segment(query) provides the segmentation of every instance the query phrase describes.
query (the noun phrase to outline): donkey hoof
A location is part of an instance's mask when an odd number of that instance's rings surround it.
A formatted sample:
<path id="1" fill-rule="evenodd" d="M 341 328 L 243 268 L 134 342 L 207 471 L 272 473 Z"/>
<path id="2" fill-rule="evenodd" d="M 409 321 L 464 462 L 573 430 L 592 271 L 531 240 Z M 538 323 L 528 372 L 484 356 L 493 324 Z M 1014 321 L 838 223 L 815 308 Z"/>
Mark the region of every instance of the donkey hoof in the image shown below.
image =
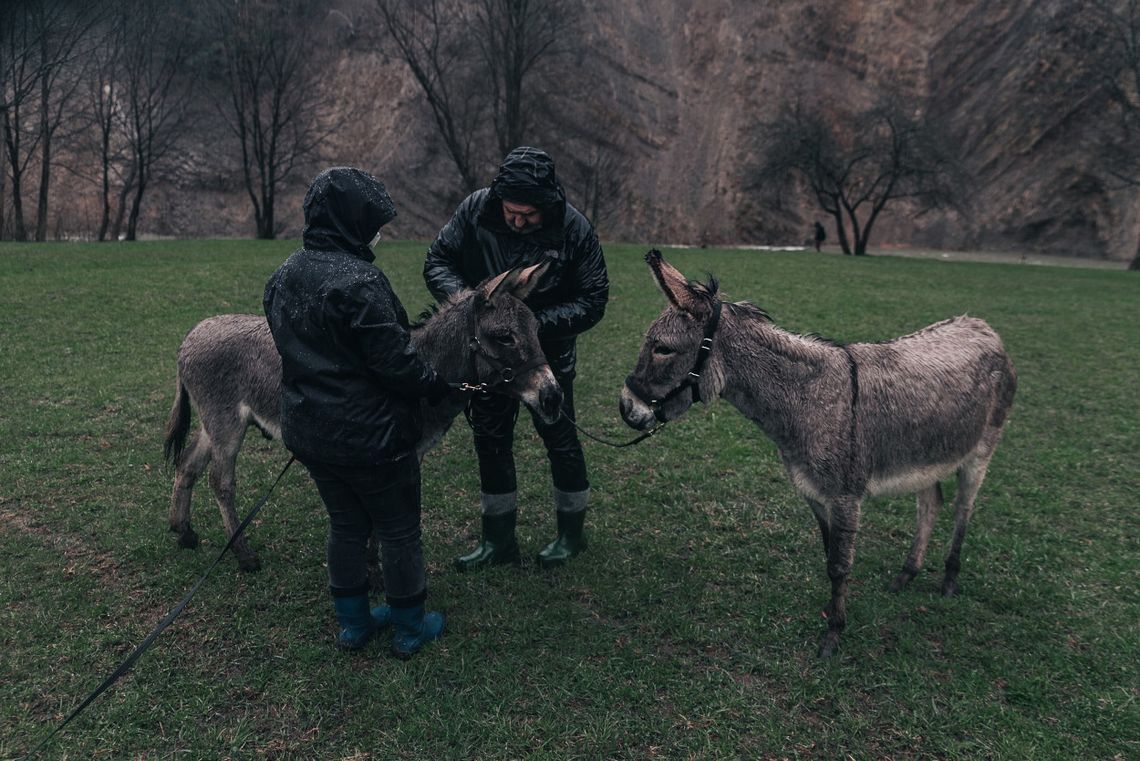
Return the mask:
<path id="1" fill-rule="evenodd" d="M 838 652 L 839 646 L 839 633 L 829 631 L 823 636 L 818 654 L 820 658 L 830 658 Z"/>
<path id="2" fill-rule="evenodd" d="M 908 585 L 910 581 L 914 578 L 914 574 L 905 571 L 901 572 L 894 578 L 889 586 L 889 591 L 893 593 L 899 592 Z"/>
<path id="3" fill-rule="evenodd" d="M 179 533 L 178 543 L 181 548 L 190 549 L 194 549 L 198 547 L 199 543 L 199 538 L 195 531 L 191 529 L 187 529 Z"/>
<path id="4" fill-rule="evenodd" d="M 942 597 L 952 597 L 956 595 L 958 591 L 958 586 L 955 579 L 946 579 L 943 583 L 941 590 Z"/>
<path id="5" fill-rule="evenodd" d="M 244 572 L 255 572 L 260 570 L 261 566 L 259 558 L 256 554 L 249 554 L 251 555 L 239 557 L 238 561 L 239 569 Z"/>

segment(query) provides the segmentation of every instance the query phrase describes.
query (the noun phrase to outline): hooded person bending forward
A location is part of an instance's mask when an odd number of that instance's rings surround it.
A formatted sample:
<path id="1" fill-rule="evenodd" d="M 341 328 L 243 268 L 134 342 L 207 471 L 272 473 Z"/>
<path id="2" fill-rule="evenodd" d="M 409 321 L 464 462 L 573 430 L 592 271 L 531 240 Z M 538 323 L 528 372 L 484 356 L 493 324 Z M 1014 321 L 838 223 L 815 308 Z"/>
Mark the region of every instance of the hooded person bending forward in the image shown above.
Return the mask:
<path id="1" fill-rule="evenodd" d="M 544 567 L 559 566 L 586 548 L 584 526 L 589 490 L 585 458 L 574 427 L 573 382 L 576 372 L 576 337 L 602 319 L 610 289 L 602 250 L 591 223 L 567 201 L 550 156 L 537 148 L 521 147 L 508 153 L 491 185 L 466 197 L 428 250 L 424 270 L 425 283 L 437 300 L 516 266 L 552 259 L 547 275 L 526 301 L 536 316 L 541 346 L 565 397 L 563 417 L 549 426 L 532 416 L 533 423 L 545 445 L 550 463 L 557 523 L 557 538 L 538 553 L 537 562 Z M 494 395 L 473 398 L 470 418 L 479 465 L 482 512 L 482 538 L 475 550 L 455 560 L 460 571 L 520 561 L 515 532 L 517 513 L 517 485 L 512 441 L 519 402 Z"/>

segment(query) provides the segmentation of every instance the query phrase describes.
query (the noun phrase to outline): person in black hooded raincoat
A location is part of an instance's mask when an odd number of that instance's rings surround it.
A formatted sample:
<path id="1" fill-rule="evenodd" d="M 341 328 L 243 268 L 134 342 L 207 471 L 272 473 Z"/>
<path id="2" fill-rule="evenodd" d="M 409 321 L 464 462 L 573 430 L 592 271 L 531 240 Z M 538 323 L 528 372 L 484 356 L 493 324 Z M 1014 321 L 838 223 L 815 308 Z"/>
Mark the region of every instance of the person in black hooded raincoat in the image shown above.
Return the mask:
<path id="1" fill-rule="evenodd" d="M 427 582 L 421 543 L 421 490 L 419 461 L 413 449 L 420 436 L 420 397 L 436 403 L 451 391 L 447 383 L 419 358 L 410 344 L 407 315 L 383 272 L 376 266 L 370 244 L 397 212 L 381 181 L 357 168 L 332 168 L 316 176 L 304 201 L 303 245 L 271 275 L 264 292 L 263 306 L 282 364 L 281 428 L 285 444 L 310 472 L 330 517 L 327 545 L 327 564 L 330 589 L 341 630 L 336 643 L 347 650 L 361 648 L 379 628 L 394 625 L 392 649 L 399 657 L 407 657 L 441 634 L 445 622 L 441 613 L 424 613 Z M 366 545 L 374 525 L 378 532 L 387 605 L 369 609 Z"/>
<path id="2" fill-rule="evenodd" d="M 557 537 L 537 554 L 542 567 L 559 566 L 586 548 L 584 525 L 589 489 L 585 460 L 574 426 L 573 385 L 576 369 L 576 337 L 601 320 L 608 298 L 609 283 L 602 250 L 591 223 L 567 201 L 550 155 L 533 147 L 520 147 L 508 153 L 490 187 L 474 192 L 463 201 L 428 250 L 424 267 L 425 284 L 438 300 L 516 266 L 553 259 L 548 272 L 526 301 L 536 315 L 541 346 L 565 397 L 563 417 L 550 426 L 531 416 L 547 450 L 552 474 Z M 472 552 L 456 559 L 457 569 L 466 570 L 519 561 L 519 551 L 515 534 L 517 515 L 517 484 L 513 453 L 513 433 L 519 402 L 499 395 L 473 397 L 469 415 L 479 464 L 482 513 L 482 541 Z"/>

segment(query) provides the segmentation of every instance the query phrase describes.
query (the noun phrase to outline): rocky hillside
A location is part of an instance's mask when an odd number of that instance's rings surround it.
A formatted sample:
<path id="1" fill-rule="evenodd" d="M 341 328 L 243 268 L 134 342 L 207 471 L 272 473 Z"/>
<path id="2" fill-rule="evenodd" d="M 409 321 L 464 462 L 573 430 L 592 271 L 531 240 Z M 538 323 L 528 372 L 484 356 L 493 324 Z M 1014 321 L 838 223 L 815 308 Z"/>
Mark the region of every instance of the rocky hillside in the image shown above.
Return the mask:
<path id="1" fill-rule="evenodd" d="M 974 181 L 972 210 L 965 216 L 897 209 L 880 220 L 871 247 L 887 244 L 1025 251 L 1128 260 L 1135 254 L 1140 225 L 1138 194 L 1107 189 L 1089 146 L 1102 105 L 1056 86 L 1071 62 L 1055 34 L 1074 4 L 1056 0 L 1006 0 L 990 3 L 921 0 L 763 3 L 716 0 L 663 3 L 652 0 L 595 1 L 585 33 L 607 79 L 598 86 L 610 90 L 616 125 L 628 134 L 629 159 L 616 210 L 598 226 L 604 238 L 664 243 L 753 244 L 801 243 L 820 214 L 801 198 L 765 202 L 748 179 L 757 156 L 758 127 L 783 103 L 806 95 L 851 106 L 869 102 L 881 85 L 921 97 L 956 141 Z M 432 134 L 433 126 L 417 87 L 401 65 L 364 45 L 347 46 L 329 85 L 348 100 L 367 92 L 368 114 L 344 122 L 327 149 L 326 163 L 357 163 L 381 174 L 402 209 L 393 234 L 422 237 L 433 236 L 460 197 L 455 172 Z M 156 189 L 149 208 L 153 231 L 174 234 L 243 234 L 251 229 L 244 195 L 222 169 L 209 169 L 208 151 L 186 154 L 178 181 Z M 305 177 L 300 177 L 281 206 L 283 218 L 297 221 Z M 580 198 L 580 189 L 569 186 L 571 201 Z M 560 146 L 544 145 L 558 159 Z"/>

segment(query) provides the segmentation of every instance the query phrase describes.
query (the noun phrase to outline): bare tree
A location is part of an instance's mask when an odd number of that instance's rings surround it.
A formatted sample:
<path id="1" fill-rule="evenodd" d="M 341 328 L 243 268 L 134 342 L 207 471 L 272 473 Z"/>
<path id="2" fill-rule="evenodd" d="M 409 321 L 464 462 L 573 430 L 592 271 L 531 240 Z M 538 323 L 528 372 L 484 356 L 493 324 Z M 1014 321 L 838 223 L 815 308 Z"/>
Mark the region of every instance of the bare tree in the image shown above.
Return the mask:
<path id="1" fill-rule="evenodd" d="M 439 133 L 467 193 L 483 185 L 482 171 L 519 145 L 548 141 L 562 146 L 557 157 L 564 182 L 578 190 L 584 210 L 595 224 L 604 216 L 623 188 L 622 176 L 629 163 L 625 132 L 610 90 L 605 96 L 597 86 L 599 78 L 613 76 L 599 56 L 592 54 L 577 27 L 583 8 L 564 0 L 377 0 L 379 25 L 394 44 L 397 57 L 408 66 L 426 98 Z M 498 155 L 477 148 L 493 141 Z M 490 121 L 493 135 L 483 126 Z"/>
<path id="2" fill-rule="evenodd" d="M 40 170 L 37 205 L 35 241 L 45 241 L 47 233 L 50 185 L 53 162 L 53 142 L 66 116 L 73 115 L 73 101 L 81 80 L 75 64 L 79 54 L 88 50 L 91 43 L 89 36 L 98 18 L 97 5 L 65 3 L 54 0 L 40 0 L 33 4 L 31 14 L 38 29 L 39 51 L 38 102 L 39 160 Z"/>
<path id="3" fill-rule="evenodd" d="M 57 0 L 18 0 L 6 7 L 0 19 L 0 82 L 4 83 L 0 106 L 7 180 L 11 179 L 11 193 L 13 212 L 13 237 L 19 241 L 29 238 L 24 205 L 30 171 L 38 165 L 35 240 L 45 240 L 47 233 L 50 190 L 57 132 L 70 114 L 79 81 L 75 66 L 80 50 L 97 18 L 97 3 L 78 4 Z"/>
<path id="4" fill-rule="evenodd" d="M 87 177 L 98 185 L 101 209 L 97 240 L 105 241 L 111 228 L 112 200 L 112 184 L 125 191 L 118 206 L 120 228 L 124 201 L 133 189 L 133 181 L 128 183 L 125 168 L 127 147 L 123 130 L 124 118 L 121 101 L 122 87 L 122 64 L 125 28 L 122 17 L 110 16 L 98 37 L 98 42 L 89 49 L 83 76 L 83 93 L 86 117 L 82 134 L 82 149 L 97 159 L 97 177 Z"/>
<path id="5" fill-rule="evenodd" d="M 213 34 L 221 41 L 225 62 L 225 94 L 216 106 L 240 146 L 244 184 L 253 206 L 257 238 L 274 239 L 279 231 L 275 215 L 277 193 L 300 163 L 314 154 L 330 131 L 325 125 L 329 101 L 317 78 L 322 72 L 320 59 L 323 48 L 313 30 L 321 28 L 320 19 L 306 18 L 314 13 L 313 5 L 302 0 L 219 0 L 211 6 Z M 323 8 L 316 6 L 318 13 L 325 14 Z"/>
<path id="6" fill-rule="evenodd" d="M 1064 32 L 1074 44 L 1083 65 L 1065 84 L 1085 94 L 1100 92 L 1106 97 L 1108 105 L 1101 123 L 1099 149 L 1105 173 L 1116 181 L 1116 189 L 1135 193 L 1140 186 L 1140 0 L 1092 0 L 1076 9 L 1063 26 Z M 1129 269 L 1140 270 L 1140 240 Z"/>
<path id="7" fill-rule="evenodd" d="M 493 96 L 492 105 L 496 135 L 501 156 L 524 143 L 532 125 L 534 111 L 526 83 L 537 76 L 543 67 L 568 50 L 577 38 L 574 28 L 576 16 L 564 0 L 479 0 L 474 19 L 473 31 L 482 54 Z"/>
<path id="8" fill-rule="evenodd" d="M 433 117 L 437 130 L 458 173 L 465 192 L 472 192 L 481 185 L 480 168 L 483 162 L 477 157 L 475 148 L 480 134 L 479 126 L 488 105 L 480 94 L 485 88 L 484 75 L 472 53 L 475 48 L 472 29 L 464 3 L 459 0 L 377 0 L 378 15 L 383 28 L 394 44 L 399 57 L 408 67 L 424 95 Z"/>
<path id="9" fill-rule="evenodd" d="M 0 186 L 1 191 L 10 183 L 12 214 L 12 239 L 27 240 L 27 226 L 23 207 L 24 193 L 24 177 L 31 155 L 25 144 L 26 106 L 34 93 L 38 75 L 38 61 L 36 55 L 43 30 L 36 27 L 24 1 L 0 5 L 0 102 L 0 129 L 3 141 L 4 186 Z M 0 205 L 0 221 L 5 206 Z"/>
<path id="10" fill-rule="evenodd" d="M 958 205 L 962 183 L 960 170 L 936 132 L 919 117 L 908 114 L 888 100 L 879 105 L 857 115 L 832 115 L 830 119 L 818 109 L 809 110 L 800 103 L 782 109 L 776 119 L 764 127 L 762 156 L 755 179 L 758 185 L 782 185 L 795 176 L 805 181 L 820 208 L 834 218 L 840 245 L 845 254 L 865 255 L 875 222 L 890 203 L 907 200 L 923 210 Z"/>
<path id="11" fill-rule="evenodd" d="M 132 188 L 125 240 L 136 240 L 142 200 L 156 169 L 174 148 L 183 127 L 190 90 L 183 76 L 190 45 L 186 32 L 188 25 L 174 14 L 167 4 L 154 0 L 122 0 L 122 22 L 124 26 L 124 43 L 121 87 L 123 128 L 129 146 L 127 174 Z M 127 184 L 123 185 L 120 197 L 120 220 L 127 201 Z M 118 223 L 114 232 L 118 238 Z"/>

